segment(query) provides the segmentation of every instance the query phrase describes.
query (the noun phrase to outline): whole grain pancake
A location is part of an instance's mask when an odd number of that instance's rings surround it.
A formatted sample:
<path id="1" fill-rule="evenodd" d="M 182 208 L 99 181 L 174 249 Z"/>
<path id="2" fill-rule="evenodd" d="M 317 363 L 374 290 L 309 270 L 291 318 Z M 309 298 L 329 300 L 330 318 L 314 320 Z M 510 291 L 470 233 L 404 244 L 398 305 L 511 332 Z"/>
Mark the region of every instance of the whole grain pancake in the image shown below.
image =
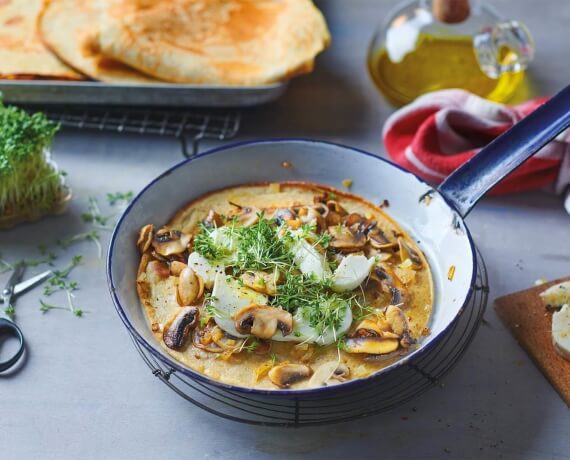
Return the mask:
<path id="1" fill-rule="evenodd" d="M 331 39 L 323 16 L 310 0 L 108 0 L 103 13 L 99 38 L 100 48 L 104 54 L 129 65 L 145 73 L 170 82 L 248 85 L 263 84 L 281 80 L 312 70 L 315 56 L 326 48 Z"/>
<path id="2" fill-rule="evenodd" d="M 82 79 L 83 77 L 61 61 L 47 49 L 36 32 L 36 24 L 37 16 L 42 4 L 42 0 L 0 0 L 0 77 L 14 79 L 52 78 L 57 79 Z"/>
<path id="3" fill-rule="evenodd" d="M 73 0 L 45 0 L 43 9 L 38 17 L 38 30 L 47 46 L 60 58 L 72 67 L 94 79 L 112 83 L 149 83 L 158 82 L 152 77 L 146 76 L 124 64 L 101 54 L 98 48 L 97 39 L 100 12 L 99 3 L 92 0 L 80 2 Z"/>

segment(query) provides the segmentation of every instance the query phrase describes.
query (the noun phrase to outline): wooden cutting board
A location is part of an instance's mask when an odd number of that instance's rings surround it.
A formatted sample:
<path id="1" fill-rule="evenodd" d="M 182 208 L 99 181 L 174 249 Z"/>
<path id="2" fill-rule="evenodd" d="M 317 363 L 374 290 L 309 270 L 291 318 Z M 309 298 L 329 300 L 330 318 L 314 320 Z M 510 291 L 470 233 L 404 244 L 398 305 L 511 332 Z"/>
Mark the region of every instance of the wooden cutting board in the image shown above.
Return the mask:
<path id="1" fill-rule="evenodd" d="M 549 287 L 564 281 L 570 281 L 570 276 L 540 285 L 526 290 L 498 298 L 495 302 L 495 308 L 500 318 L 525 350 L 559 393 L 569 407 L 570 405 L 570 362 L 559 355 L 555 350 L 552 342 L 551 329 L 551 320 L 552 314 L 546 311 L 539 294 Z"/>

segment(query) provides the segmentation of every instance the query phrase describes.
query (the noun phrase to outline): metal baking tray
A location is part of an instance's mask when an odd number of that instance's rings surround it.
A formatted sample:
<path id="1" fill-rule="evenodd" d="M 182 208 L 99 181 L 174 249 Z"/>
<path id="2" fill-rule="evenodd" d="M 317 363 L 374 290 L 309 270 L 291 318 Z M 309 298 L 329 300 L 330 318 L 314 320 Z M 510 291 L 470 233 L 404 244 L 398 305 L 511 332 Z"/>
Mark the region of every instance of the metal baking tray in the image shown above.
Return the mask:
<path id="1" fill-rule="evenodd" d="M 4 102 L 23 104 L 60 104 L 144 106 L 244 107 L 263 104 L 277 99 L 285 90 L 287 86 L 287 82 L 256 86 L 218 86 L 192 85 L 160 83 L 144 85 L 122 84 L 110 84 L 98 82 L 82 82 L 35 80 L 0 80 L 0 91 L 4 94 Z"/>

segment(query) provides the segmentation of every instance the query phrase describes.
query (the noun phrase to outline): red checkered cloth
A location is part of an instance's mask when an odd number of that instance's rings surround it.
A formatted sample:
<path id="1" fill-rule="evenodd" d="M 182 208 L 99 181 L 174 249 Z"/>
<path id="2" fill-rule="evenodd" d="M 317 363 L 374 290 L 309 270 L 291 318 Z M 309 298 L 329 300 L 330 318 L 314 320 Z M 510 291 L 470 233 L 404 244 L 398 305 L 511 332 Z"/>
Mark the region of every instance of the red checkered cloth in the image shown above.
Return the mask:
<path id="1" fill-rule="evenodd" d="M 396 111 L 386 122 L 383 132 L 384 145 L 393 161 L 432 183 L 438 183 L 490 142 L 544 102 L 547 98 L 538 98 L 516 106 L 509 106 L 491 102 L 463 90 L 453 89 L 429 93 L 418 98 L 410 104 Z M 558 193 L 567 193 L 570 186 L 570 134 L 565 131 L 498 184 L 490 193 L 496 194 L 517 192 L 540 188 L 553 188 Z M 570 207 L 570 194 L 566 205 Z"/>

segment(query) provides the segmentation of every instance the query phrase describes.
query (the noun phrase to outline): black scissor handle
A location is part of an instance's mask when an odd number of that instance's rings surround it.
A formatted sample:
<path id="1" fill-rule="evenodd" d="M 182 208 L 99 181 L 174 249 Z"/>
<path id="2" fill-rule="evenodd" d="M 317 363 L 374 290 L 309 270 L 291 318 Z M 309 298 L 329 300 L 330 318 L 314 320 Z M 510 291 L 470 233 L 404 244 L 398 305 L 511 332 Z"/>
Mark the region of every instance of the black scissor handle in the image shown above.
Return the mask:
<path id="1" fill-rule="evenodd" d="M 0 321 L 0 332 L 7 332 L 11 336 L 16 338 L 19 342 L 19 346 L 15 353 L 11 357 L 6 360 L 0 361 L 0 372 L 6 371 L 14 366 L 18 362 L 22 355 L 25 349 L 25 342 L 24 337 L 19 327 L 13 322 L 7 319 L 2 318 Z M 2 340 L 0 336 L 0 341 Z"/>

